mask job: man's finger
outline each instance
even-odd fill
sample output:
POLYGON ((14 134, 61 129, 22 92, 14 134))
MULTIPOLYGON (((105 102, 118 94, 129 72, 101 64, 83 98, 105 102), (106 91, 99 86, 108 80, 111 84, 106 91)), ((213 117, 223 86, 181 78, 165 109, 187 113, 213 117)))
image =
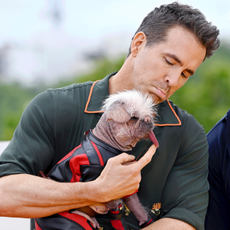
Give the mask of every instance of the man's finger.
POLYGON ((109 158, 114 160, 117 159, 115 160, 121 164, 125 164, 125 163, 133 161, 135 158, 135 156, 127 154, 128 153, 123 153, 115 157, 111 158, 109 158))
POLYGON ((156 151, 157 147, 154 145, 152 145, 144 155, 139 159, 137 163, 140 167, 140 170, 148 164, 151 160, 156 151))

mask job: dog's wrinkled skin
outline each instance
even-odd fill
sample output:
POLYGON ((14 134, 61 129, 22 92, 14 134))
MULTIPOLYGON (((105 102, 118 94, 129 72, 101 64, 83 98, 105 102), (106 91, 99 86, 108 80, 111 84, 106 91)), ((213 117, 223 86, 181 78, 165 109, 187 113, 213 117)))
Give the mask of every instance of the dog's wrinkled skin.
MULTIPOLYGON (((139 91, 133 91, 127 91, 112 95, 105 101, 102 109, 106 111, 105 112, 99 121, 97 125, 93 131, 93 134, 103 141, 115 148, 119 149, 123 151, 130 151, 136 144, 140 140, 149 138, 150 133, 154 127, 154 118, 156 114, 156 110, 153 106, 153 103, 151 98, 141 94, 139 91)), ((156 145, 156 140, 154 140, 154 141, 156 145)))
MULTIPOLYGON (((156 114, 156 109, 151 98, 138 92, 140 91, 127 91, 111 95, 105 101, 102 110, 105 111, 92 133, 99 139, 117 149, 124 151, 130 151, 136 144, 139 140, 150 138, 158 148, 158 143, 152 131, 154 127, 154 118, 156 114)), ((126 205, 139 221, 139 225, 141 225, 147 221, 148 215, 140 203, 137 193, 124 199, 123 199, 126 205)), ((107 212, 108 209, 114 208, 120 201, 111 201, 106 204, 107 210, 103 207, 95 205, 90 206, 95 212, 103 214, 107 212)), ((92 222, 94 226, 99 228, 99 225, 94 217, 91 217, 85 213, 81 213, 82 209, 81 211, 77 210, 73 212, 82 215, 92 222)))

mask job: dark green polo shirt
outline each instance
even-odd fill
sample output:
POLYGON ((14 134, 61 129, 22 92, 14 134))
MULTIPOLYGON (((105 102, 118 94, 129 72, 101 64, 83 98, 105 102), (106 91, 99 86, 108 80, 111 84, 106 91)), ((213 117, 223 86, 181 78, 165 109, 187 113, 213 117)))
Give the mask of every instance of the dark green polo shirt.
MULTIPOLYGON (((154 155, 152 160, 142 171, 142 180, 138 194, 142 203, 151 210, 151 215, 155 220, 165 217, 169 217, 182 220, 190 224, 199 230, 204 229, 204 221, 208 200, 207 164, 208 158, 208 147, 204 130, 202 126, 189 114, 167 100, 158 105, 158 110, 157 125, 154 131, 159 143, 159 147, 154 155)), ((102 101, 108 96, 108 82, 110 75, 102 80, 95 83, 89 82, 78 84, 74 84, 70 86, 58 89, 50 89, 34 98, 25 110, 17 127, 10 143, 0 157, 0 176, 12 174, 26 173, 36 175, 41 170, 47 173, 60 159, 78 145, 82 141, 84 132, 94 127, 100 118, 102 101)), ((137 158, 143 154, 151 144, 149 140, 145 140, 138 143, 134 149, 133 153, 137 158)), ((139 229, 138 224, 131 212, 126 218, 130 228, 135 229, 139 229)), ((108 220, 105 215, 98 218, 101 225, 106 227, 103 229, 110 229, 108 220)))

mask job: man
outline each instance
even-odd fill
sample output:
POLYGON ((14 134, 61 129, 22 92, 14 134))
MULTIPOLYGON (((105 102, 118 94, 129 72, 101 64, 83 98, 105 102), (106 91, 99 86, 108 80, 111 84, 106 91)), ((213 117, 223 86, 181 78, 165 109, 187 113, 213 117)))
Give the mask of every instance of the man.
POLYGON ((206 217, 205 226, 206 230, 215 230, 217 229, 226 230, 230 229, 230 172, 229 174, 230 165, 229 167, 230 161, 230 109, 225 116, 219 121, 207 135, 209 147, 209 177, 208 177, 210 185, 209 198, 209 204, 206 217))
MULTIPOLYGON (((49 90, 37 96, 25 110, 11 142, 1 157, 0 174, 0 195, 2 199, 0 210, 0 215, 9 216, 18 216, 31 218, 47 216, 59 212, 98 203, 103 203, 133 193, 139 187, 138 195, 143 205, 149 208, 155 222, 143 229, 203 229, 208 199, 207 165, 208 157, 208 149, 205 132, 193 117, 167 100, 172 94, 184 84, 206 58, 211 56, 213 51, 218 48, 219 44, 217 37, 219 33, 215 26, 211 25, 200 12, 186 5, 174 3, 154 9, 144 20, 132 39, 129 54, 120 70, 95 83, 90 82, 74 85, 60 89, 49 90), (155 150, 154 146, 138 161, 125 166, 121 163, 132 161, 134 157, 125 153, 110 160, 101 174, 95 181, 84 183, 60 183, 40 178, 36 176, 40 170, 46 173, 66 154, 80 143, 86 130, 94 128, 99 118, 101 103, 107 95, 133 88, 149 94, 158 105, 158 119, 157 126, 154 131, 160 145, 151 161, 148 165, 155 150)), ((151 144, 147 142, 141 142, 135 148, 133 153, 136 158, 141 157, 151 144)), ((126 220, 130 229, 139 229, 137 220, 127 211, 126 220)), ((111 229, 107 215, 102 215, 97 218, 101 226, 105 229, 111 229)))

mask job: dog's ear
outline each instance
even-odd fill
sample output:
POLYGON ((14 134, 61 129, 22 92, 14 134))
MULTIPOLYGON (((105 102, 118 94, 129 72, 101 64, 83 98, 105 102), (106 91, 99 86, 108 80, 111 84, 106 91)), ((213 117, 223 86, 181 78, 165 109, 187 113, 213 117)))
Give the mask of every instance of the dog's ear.
POLYGON ((127 112, 127 111, 124 107, 122 103, 118 102, 115 102, 115 103, 111 105, 111 106, 107 112, 106 119, 109 120, 107 121, 112 120, 117 123, 124 123, 128 122, 131 118, 131 114, 127 112))

